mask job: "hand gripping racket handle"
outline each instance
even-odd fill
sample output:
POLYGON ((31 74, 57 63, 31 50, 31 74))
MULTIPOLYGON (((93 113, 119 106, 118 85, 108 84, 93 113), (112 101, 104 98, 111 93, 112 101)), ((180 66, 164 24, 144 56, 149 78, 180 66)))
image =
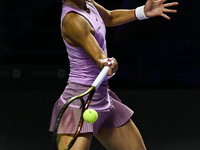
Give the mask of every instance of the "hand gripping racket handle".
POLYGON ((105 66, 101 71, 95 80, 92 85, 93 87, 94 85, 95 89, 99 89, 98 88, 104 80, 106 78, 109 68, 108 66, 105 66))

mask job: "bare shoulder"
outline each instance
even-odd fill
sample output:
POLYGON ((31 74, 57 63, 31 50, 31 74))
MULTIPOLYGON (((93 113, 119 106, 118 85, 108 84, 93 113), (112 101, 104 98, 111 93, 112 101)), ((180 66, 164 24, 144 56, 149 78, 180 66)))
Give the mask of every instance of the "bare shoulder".
POLYGON ((66 35, 64 36, 76 36, 76 35, 80 37, 80 35, 84 35, 83 36, 89 33, 90 31, 90 26, 88 22, 84 17, 80 15, 75 12, 71 12, 69 13, 64 17, 62 27, 62 33, 66 35))
POLYGON ((75 12, 70 12, 63 18, 62 29, 62 35, 66 41, 68 43, 74 46, 82 46, 85 38, 86 37, 90 34, 90 26, 88 22, 84 17, 79 14, 75 12))
POLYGON ((80 27, 84 26, 83 27, 88 25, 88 23, 84 17, 80 15, 75 12, 71 12, 67 14, 66 14, 64 18, 63 17, 63 22, 62 26, 66 28, 74 28, 79 29, 79 27, 80 27))

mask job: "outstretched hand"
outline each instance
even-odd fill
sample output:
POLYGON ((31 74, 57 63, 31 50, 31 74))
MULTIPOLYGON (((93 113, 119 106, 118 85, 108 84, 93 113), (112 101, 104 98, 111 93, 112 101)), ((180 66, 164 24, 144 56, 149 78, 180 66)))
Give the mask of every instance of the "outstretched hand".
POLYGON ((168 1, 166 0, 147 0, 146 4, 145 5, 144 11, 146 16, 149 17, 161 16, 169 20, 170 20, 170 17, 164 13, 176 13, 177 11, 178 10, 170 9, 166 8, 169 7, 170 7, 178 5, 178 2, 166 3, 165 5, 164 2, 168 1))

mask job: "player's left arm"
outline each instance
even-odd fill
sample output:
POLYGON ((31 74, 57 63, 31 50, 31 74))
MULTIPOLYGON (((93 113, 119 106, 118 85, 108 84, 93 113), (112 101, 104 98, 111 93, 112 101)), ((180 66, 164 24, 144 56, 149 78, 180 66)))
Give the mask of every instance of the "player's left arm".
MULTIPOLYGON (((137 17, 135 15, 135 9, 124 9, 108 10, 99 4, 97 2, 93 1, 94 6, 96 7, 102 18, 104 22, 107 27, 112 26, 116 26, 124 24, 132 21, 137 20, 137 17)), ((164 13, 175 13, 178 11, 171 9, 166 8, 178 5, 178 2, 167 3, 165 4, 163 3, 167 0, 147 0, 147 1, 144 8, 144 12, 146 16, 146 17, 150 17, 161 16, 169 20, 171 18, 164 13)))
POLYGON ((95 6, 98 11, 104 22, 105 26, 109 27, 121 25, 132 21, 137 20, 137 19, 134 13, 135 9, 129 9, 131 10, 125 9, 119 9, 113 10, 111 11, 105 8, 101 5, 94 1, 93 0, 93 5, 95 6))

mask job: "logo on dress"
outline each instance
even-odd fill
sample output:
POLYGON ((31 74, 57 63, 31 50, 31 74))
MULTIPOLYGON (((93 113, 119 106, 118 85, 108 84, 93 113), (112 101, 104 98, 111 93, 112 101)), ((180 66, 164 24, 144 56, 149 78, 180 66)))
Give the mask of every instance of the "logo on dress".
POLYGON ((101 28, 101 27, 100 25, 97 29, 97 33, 101 28))

